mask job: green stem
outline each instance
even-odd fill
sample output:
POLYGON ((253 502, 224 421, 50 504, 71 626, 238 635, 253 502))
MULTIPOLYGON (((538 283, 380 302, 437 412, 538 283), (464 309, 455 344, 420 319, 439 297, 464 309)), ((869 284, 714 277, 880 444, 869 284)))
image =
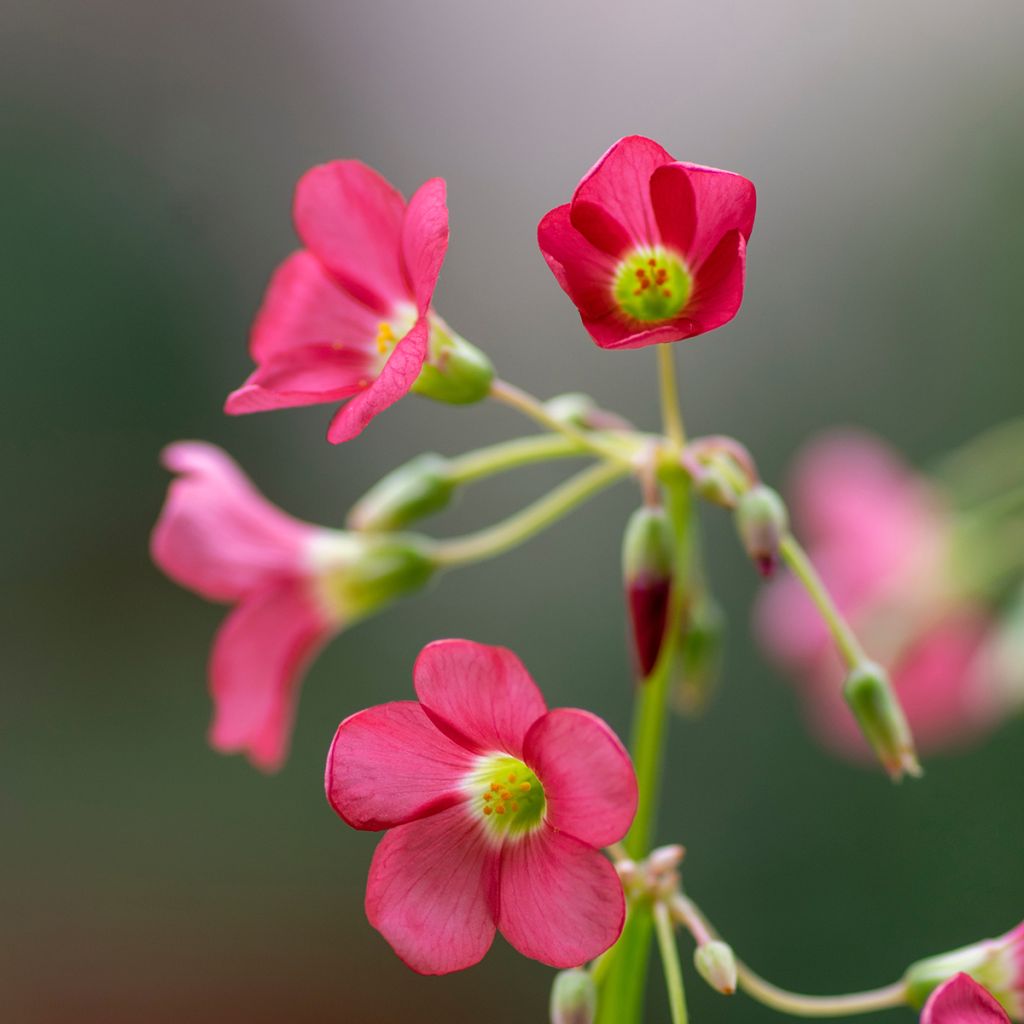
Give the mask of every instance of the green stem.
POLYGON ((499 555, 519 545, 563 517, 583 502, 626 475, 627 470, 621 466, 602 463, 583 471, 529 506, 494 526, 466 536, 436 542, 433 552, 437 564, 444 569, 473 563, 499 555))
POLYGON ((515 439, 479 449, 448 459, 447 478, 453 484, 460 485, 472 482, 525 465, 561 458, 587 455, 590 451, 573 439, 557 434, 550 434, 515 439))
POLYGON ((953 496, 959 504, 975 502, 990 494, 993 488, 1001 486, 1007 481, 1018 481, 1020 476, 1021 452, 1024 447, 1024 417, 1019 417, 996 426, 967 441, 933 465, 930 475, 936 478, 953 496))
POLYGON ((658 360, 660 400, 664 430, 672 445, 677 451, 682 449, 686 442, 685 430, 681 414, 673 346, 669 344, 656 345, 658 360))
POLYGON ((673 923, 667 907, 659 900, 654 906, 653 911, 655 926, 664 972, 671 1014, 672 1024, 687 1024, 687 1013, 683 981, 674 934, 673 923))
POLYGON ((820 613, 846 666, 852 668, 869 660, 859 641, 835 604, 824 583, 804 550, 792 534, 787 534, 781 541, 779 547, 780 554, 803 586, 820 613))

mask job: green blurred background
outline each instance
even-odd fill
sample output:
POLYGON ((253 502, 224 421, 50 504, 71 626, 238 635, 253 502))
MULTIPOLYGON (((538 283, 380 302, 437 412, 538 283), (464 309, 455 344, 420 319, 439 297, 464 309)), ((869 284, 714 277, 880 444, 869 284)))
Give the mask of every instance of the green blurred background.
MULTIPOLYGON (((542 394, 581 389, 643 424, 655 424, 653 353, 605 353, 592 346, 536 250, 533 226, 616 136, 649 133, 680 157, 742 171, 759 186, 746 304, 733 325, 679 348, 688 421, 695 432, 729 432, 751 443, 769 480, 782 478, 791 451, 828 423, 857 423, 882 433, 920 461, 1021 409, 1024 191, 1024 7, 1016 0, 807 0, 475 2, 200 0, 8 0, 0 17, 0 319, 6 356, 2 379, 4 675, 0 713, 0 1019, 6 1022, 511 1022, 543 1021, 551 971, 515 955, 499 940, 482 966, 458 976, 427 980, 408 973, 362 917, 363 884, 375 837, 348 831, 325 804, 321 779, 326 747, 338 721, 358 707, 411 694, 410 664, 425 641, 457 634, 519 651, 553 703, 586 705, 626 732, 630 698, 618 569, 620 529, 636 498, 625 486, 501 561, 463 572, 336 641, 308 674, 290 763, 273 779, 206 748, 205 656, 222 613, 161 578, 145 549, 167 482, 156 455, 168 440, 200 436, 230 449, 271 497, 299 516, 332 524, 381 472, 427 447, 450 454, 525 429, 509 411, 404 402, 345 448, 325 444, 326 409, 226 419, 220 403, 249 370, 245 334, 271 268, 295 245, 288 217, 292 183, 314 161, 358 155, 408 191, 433 174, 448 178, 453 240, 437 299, 444 317, 490 353, 504 376, 542 394)), ((1024 912, 1021 722, 965 756, 930 759, 926 780, 894 789, 881 775, 831 760, 804 733, 792 691, 761 662, 747 632, 757 584, 723 516, 708 516, 708 561, 731 626, 725 686, 705 721, 674 723, 660 838, 688 845, 687 884, 745 958, 778 983, 820 992, 888 983, 914 957, 1008 929, 1024 912)), ((523 473, 475 490, 431 527, 448 534, 487 523, 560 479, 567 467, 523 473)), ((740 995, 727 1002, 691 980, 695 1021, 768 1022, 773 1015, 740 995)), ((655 984, 649 1020, 668 1019, 655 984)))

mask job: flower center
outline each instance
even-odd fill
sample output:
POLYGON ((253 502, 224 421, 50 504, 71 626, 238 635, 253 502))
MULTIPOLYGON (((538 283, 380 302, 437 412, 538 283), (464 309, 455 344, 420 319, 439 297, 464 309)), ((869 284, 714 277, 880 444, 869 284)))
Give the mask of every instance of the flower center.
POLYGON ((659 246, 636 250, 620 263, 614 283, 614 296, 619 309, 631 319, 645 323, 653 323, 671 319, 680 314, 686 305, 692 291, 692 279, 682 259, 675 254, 659 246))
POLYGON ((536 776, 523 762, 510 756, 494 755, 483 759, 468 781, 471 809, 480 815, 489 827, 502 836, 518 836, 533 830, 541 823, 545 812, 546 802, 543 788, 536 776))

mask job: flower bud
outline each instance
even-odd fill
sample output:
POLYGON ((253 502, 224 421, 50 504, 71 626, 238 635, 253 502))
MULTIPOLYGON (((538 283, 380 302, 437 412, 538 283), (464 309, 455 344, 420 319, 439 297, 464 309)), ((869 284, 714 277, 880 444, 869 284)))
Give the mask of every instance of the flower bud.
POLYGON ((352 529, 375 532, 397 530, 414 521, 441 510, 449 503, 455 488, 447 475, 447 460, 438 454, 426 453, 418 456, 387 474, 358 501, 349 513, 348 524, 352 529))
POLYGON ((738 532, 745 549, 754 562, 763 577, 770 577, 778 562, 780 542, 788 530, 788 514, 784 503, 776 491, 759 483, 740 496, 736 504, 735 519, 738 532))
POLYGON ((916 777, 922 774, 916 755, 912 734, 901 706, 893 690, 887 674, 881 666, 872 662, 865 662, 850 670, 844 685, 844 696, 868 742, 893 780, 898 781, 905 773, 916 777))
POLYGON ((719 679, 724 648, 723 644, 725 621, 721 608, 716 601, 706 594, 698 598, 681 626, 682 634, 679 657, 672 689, 672 699, 675 710, 687 717, 697 716, 705 710, 719 679))
POLYGON ((597 991, 593 979, 588 971, 579 968, 560 972, 556 976, 552 987, 550 1001, 550 1024, 592 1024, 596 1016, 597 1000, 597 991))
POLYGON ((1024 1020, 1024 921, 1010 932, 998 938, 983 941, 946 953, 924 959, 912 965, 904 976, 907 1000, 915 1009, 923 1006, 931 992, 941 984, 961 972, 968 974, 987 989, 1002 1005, 1012 1019, 1016 1021, 1024 1020))
POLYGON ((573 392, 555 396, 544 403, 547 412, 560 422, 586 430, 627 430, 631 428, 629 421, 611 412, 601 409, 591 397, 585 394, 573 392))
POLYGON ((623 544, 623 574, 637 670, 643 679, 649 675, 657 661, 665 632, 672 578, 672 534, 670 521, 661 507, 642 507, 634 512, 627 524, 623 544))
POLYGON ((493 367, 489 359, 478 349, 435 318, 431 326, 428 356, 412 389, 417 394, 450 404, 469 404, 479 401, 488 395, 494 375, 493 367))
POLYGON ((710 986, 723 994, 730 995, 735 993, 737 985, 737 970, 735 958, 731 947, 723 941, 715 940, 699 945, 694 953, 694 963, 699 974, 710 986))

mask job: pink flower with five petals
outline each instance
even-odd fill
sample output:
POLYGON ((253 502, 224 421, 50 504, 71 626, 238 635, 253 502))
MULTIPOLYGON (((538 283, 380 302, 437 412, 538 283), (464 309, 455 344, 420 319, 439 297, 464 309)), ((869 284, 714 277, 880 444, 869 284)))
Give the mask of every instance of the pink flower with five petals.
POLYGON ((388 829, 373 858, 366 895, 367 917, 411 968, 423 974, 442 974, 470 967, 485 955, 497 930, 521 953, 555 967, 573 967, 599 955, 617 939, 624 921, 624 895, 614 868, 598 849, 624 837, 636 810, 636 781, 628 754, 608 726, 588 712, 572 709, 548 710, 541 693, 518 658, 508 650, 457 639, 428 644, 415 663, 414 682, 419 701, 388 703, 357 713, 340 724, 328 757, 325 782, 329 802, 348 824, 363 831, 388 829))
POLYGON ((920 1018, 921 1024, 1009 1024, 1010 1019, 1000 1003, 983 987, 966 973, 960 973, 936 988, 924 1006, 920 1018))
POLYGON ((314 167, 298 181, 293 217, 304 248, 288 258, 274 274, 251 334, 250 350, 257 367, 243 386, 227 397, 226 412, 236 414, 348 400, 334 416, 327 435, 332 444, 348 440, 360 434, 372 418, 407 394, 418 379, 428 354, 431 333, 444 336, 447 328, 429 307, 447 247, 449 234, 445 182, 437 177, 424 183, 407 204, 400 193, 377 172, 355 160, 340 160, 314 167))
POLYGON ((551 210, 539 223, 538 240, 543 256, 563 289, 576 305, 586 329, 601 348, 620 349, 677 341, 721 327, 735 316, 742 301, 747 241, 753 228, 756 200, 754 186, 746 178, 728 171, 677 161, 654 140, 632 135, 617 141, 582 179, 569 203, 551 210))

